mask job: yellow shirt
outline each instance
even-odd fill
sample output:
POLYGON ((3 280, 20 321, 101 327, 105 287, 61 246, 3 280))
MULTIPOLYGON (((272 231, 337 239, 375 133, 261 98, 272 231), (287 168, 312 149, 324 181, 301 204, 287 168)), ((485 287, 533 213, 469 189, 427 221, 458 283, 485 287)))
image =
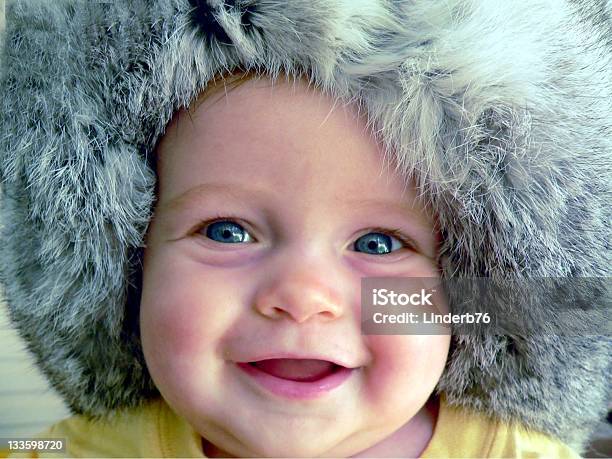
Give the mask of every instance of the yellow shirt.
MULTIPOLYGON (((38 436, 42 438, 58 437, 67 439, 67 451, 63 454, 40 452, 16 453, 9 457, 197 457, 203 457, 200 437, 185 420, 175 414, 163 400, 156 400, 139 409, 127 410, 118 415, 110 422, 90 422, 81 416, 74 416, 54 425, 38 436)), ((560 442, 540 433, 527 431, 522 426, 507 424, 493 420, 475 412, 450 407, 442 401, 433 435, 421 458, 491 458, 495 457, 522 458, 579 458, 578 454, 560 442)))

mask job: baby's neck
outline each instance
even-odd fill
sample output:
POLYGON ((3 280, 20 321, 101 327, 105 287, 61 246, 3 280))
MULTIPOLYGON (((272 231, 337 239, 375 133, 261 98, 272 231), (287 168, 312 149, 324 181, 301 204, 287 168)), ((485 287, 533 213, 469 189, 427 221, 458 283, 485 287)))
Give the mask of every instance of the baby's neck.
POLYGON ((432 437, 438 416, 439 408, 439 401, 437 397, 432 397, 420 411, 409 421, 388 437, 371 447, 351 457, 395 457, 418 458, 428 445, 432 437))
POLYGON ((207 439, 202 438, 202 446, 205 457, 210 458, 232 458, 236 457, 218 448, 214 445, 206 440, 207 439))

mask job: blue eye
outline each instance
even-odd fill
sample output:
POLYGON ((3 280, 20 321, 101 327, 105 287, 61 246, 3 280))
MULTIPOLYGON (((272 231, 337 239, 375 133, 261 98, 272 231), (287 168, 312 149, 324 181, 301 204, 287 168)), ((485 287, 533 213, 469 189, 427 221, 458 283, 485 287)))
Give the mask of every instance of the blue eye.
POLYGON ((402 243, 392 236, 377 232, 371 232, 356 240, 354 244, 354 251, 361 252, 368 254, 381 255, 387 254, 402 247, 402 243))
POLYGON ((252 238, 248 232, 240 225, 231 221, 218 221, 210 224, 206 230, 206 236, 215 241, 223 243, 236 243, 251 242, 252 238))

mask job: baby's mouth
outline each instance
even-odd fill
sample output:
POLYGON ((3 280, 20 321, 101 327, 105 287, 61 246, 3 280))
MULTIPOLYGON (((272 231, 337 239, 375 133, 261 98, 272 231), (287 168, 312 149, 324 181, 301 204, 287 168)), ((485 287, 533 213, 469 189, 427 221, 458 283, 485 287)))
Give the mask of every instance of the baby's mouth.
POLYGON ((248 365, 254 367, 263 372, 278 378, 299 382, 314 382, 322 379, 336 372, 343 367, 329 361, 312 359, 297 359, 276 358, 272 359, 268 359, 252 362, 248 362, 248 365))
POLYGON ((299 401, 316 400, 324 397, 343 386, 348 381, 358 368, 345 367, 340 364, 325 359, 315 358, 282 358, 274 357, 250 361, 236 362, 237 366, 247 378, 268 393, 286 400, 299 401))

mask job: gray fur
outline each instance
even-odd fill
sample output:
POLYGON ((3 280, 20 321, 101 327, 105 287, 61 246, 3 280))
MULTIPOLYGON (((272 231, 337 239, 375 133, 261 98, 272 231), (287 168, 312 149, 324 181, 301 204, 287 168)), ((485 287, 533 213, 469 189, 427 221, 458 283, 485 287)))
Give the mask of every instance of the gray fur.
MULTIPOLYGON (((111 3, 58 0, 7 0, 6 46, 1 53, 0 176, 2 180, 0 273, 12 319, 51 382, 75 412, 100 417, 119 407, 135 405, 156 394, 141 353, 137 325, 141 250, 154 199, 155 174, 148 158, 174 111, 190 103, 214 75, 237 66, 258 68, 270 75, 303 73, 333 97, 361 102, 388 155, 397 155, 402 172, 415 178, 424 196, 439 215, 444 238, 440 259, 445 276, 492 277, 600 277, 610 276, 610 217, 612 154, 612 92, 609 5, 601 1, 523 0, 504 2, 497 0, 394 1, 386 0, 244 0, 207 2, 217 24, 207 32, 195 25, 189 0, 117 0, 111 3)), ((568 337, 534 335, 517 344, 508 337, 457 336, 439 388, 453 404, 475 407, 504 419, 518 419, 530 427, 547 431, 579 449, 604 407, 608 389, 610 339, 599 336, 568 337)), ((539 314, 555 316, 555 306, 543 296, 539 314)), ((487 304, 491 311, 508 309, 508 304, 487 304)))

